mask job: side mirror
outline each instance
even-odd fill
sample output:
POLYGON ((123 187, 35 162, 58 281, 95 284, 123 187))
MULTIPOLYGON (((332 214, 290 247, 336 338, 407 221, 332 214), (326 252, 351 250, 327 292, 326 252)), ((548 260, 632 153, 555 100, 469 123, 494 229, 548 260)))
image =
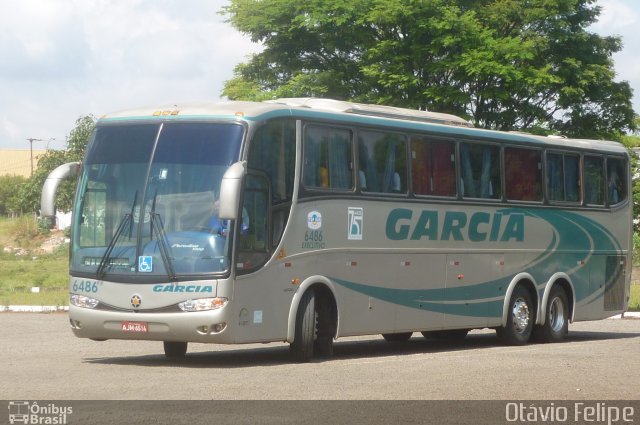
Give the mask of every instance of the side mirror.
POLYGON ((41 217, 45 218, 54 217, 55 215, 55 199, 58 187, 62 181, 70 177, 75 177, 78 175, 80 168, 80 162, 73 162, 61 165, 52 171, 47 177, 44 183, 41 195, 41 217))
POLYGON ((220 190, 220 196, 219 219, 234 220, 238 218, 239 205, 242 189, 242 182, 247 172, 246 161, 239 161, 230 166, 225 173, 222 179, 220 190))

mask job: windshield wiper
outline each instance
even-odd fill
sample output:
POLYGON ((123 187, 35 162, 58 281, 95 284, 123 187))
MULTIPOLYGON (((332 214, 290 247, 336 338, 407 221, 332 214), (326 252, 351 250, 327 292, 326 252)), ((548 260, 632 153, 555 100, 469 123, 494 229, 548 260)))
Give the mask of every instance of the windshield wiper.
POLYGON ((176 280, 176 276, 169 251, 170 251, 169 243, 166 234, 161 216, 155 212, 156 207, 157 191, 154 195, 150 216, 150 223, 152 236, 155 235, 161 255, 164 265, 168 275, 171 280, 176 280))
POLYGON ((129 237, 131 237, 132 227, 132 219, 137 201, 138 192, 136 191, 133 202, 132 207, 130 212, 125 214, 119 224, 117 229, 109 243, 105 252, 101 259, 96 272, 97 279, 101 279, 104 277, 111 254, 117 242, 127 225, 129 226, 129 237))

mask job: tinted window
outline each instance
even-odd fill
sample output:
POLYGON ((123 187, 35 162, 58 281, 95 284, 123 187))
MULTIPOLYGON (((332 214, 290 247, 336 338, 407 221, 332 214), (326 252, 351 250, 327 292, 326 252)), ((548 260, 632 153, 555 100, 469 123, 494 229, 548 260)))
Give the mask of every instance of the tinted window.
POLYGON ((292 198, 295 167, 295 121, 287 120, 285 121, 272 121, 260 128, 256 133, 252 141, 248 157, 248 168, 258 170, 267 174, 271 182, 271 195, 275 204, 292 198))
POLYGON ((359 185, 363 191, 389 193, 406 193, 407 189, 406 164, 406 139, 402 136, 390 133, 364 131, 359 133, 359 169, 358 173, 359 185))
POLYGON ((168 123, 163 126, 161 137, 156 148, 154 159, 155 163, 170 163, 201 165, 228 166, 237 161, 239 144, 236 142, 241 139, 244 130, 242 126, 237 125, 206 123, 168 123))
POLYGON ((159 124, 135 124, 137 125, 99 126, 96 131, 95 136, 90 145, 85 163, 85 165, 94 164, 99 164, 148 163, 160 126, 159 124))
POLYGON ((584 156, 584 172, 585 200, 586 204, 595 205, 604 205, 604 161, 602 157, 594 156, 584 156))
POLYGON ((626 166, 626 161, 623 159, 611 158, 607 158, 607 184, 608 202, 610 205, 614 205, 623 201, 626 200, 627 187, 626 166))
POLYGON ((306 187, 316 188, 353 189, 351 132, 349 130, 315 126, 307 126, 305 130, 304 143, 304 175, 303 180, 306 187))
POLYGON ((501 199, 501 181, 500 150, 497 146, 478 144, 461 143, 460 152, 461 157, 460 161, 461 173, 461 192, 464 197, 472 198, 501 199))
POLYGON ((419 195, 448 196, 456 196, 455 179, 455 147, 454 143, 448 142, 440 142, 430 141, 426 138, 414 137, 411 141, 412 176, 413 192, 419 195))
POLYGON ((579 202, 580 200, 579 156, 577 154, 559 153, 547 153, 547 160, 548 199, 552 201, 579 202))
POLYGON ((529 149, 511 148, 509 147, 505 149, 505 173, 506 195, 508 200, 535 201, 542 201, 542 172, 541 151, 529 149))

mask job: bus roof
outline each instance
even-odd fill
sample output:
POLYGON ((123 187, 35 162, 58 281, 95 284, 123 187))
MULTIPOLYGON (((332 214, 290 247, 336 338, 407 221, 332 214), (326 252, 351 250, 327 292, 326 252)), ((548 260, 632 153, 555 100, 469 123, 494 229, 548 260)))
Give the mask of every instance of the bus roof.
POLYGON ((248 121, 261 121, 267 119, 288 116, 307 118, 330 119, 361 124, 400 128, 404 128, 411 131, 427 131, 450 137, 478 138, 541 145, 560 148, 569 147, 586 150, 606 151, 616 153, 627 153, 626 148, 618 142, 600 140, 572 139, 561 136, 540 136, 522 132, 508 132, 474 128, 470 122, 454 115, 387 106, 364 104, 320 98, 283 98, 260 102, 228 101, 193 103, 174 105, 137 108, 103 115, 98 122, 105 122, 161 118, 170 119, 227 119, 231 118, 248 121))

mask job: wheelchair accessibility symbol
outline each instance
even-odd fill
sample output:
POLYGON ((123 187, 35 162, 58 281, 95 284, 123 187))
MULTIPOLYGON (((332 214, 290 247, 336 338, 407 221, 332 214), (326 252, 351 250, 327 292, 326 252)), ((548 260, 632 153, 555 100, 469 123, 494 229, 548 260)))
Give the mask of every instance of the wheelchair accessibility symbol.
POLYGON ((138 262, 138 271, 141 272, 152 272, 153 268, 153 257, 151 256, 140 256, 138 262))

